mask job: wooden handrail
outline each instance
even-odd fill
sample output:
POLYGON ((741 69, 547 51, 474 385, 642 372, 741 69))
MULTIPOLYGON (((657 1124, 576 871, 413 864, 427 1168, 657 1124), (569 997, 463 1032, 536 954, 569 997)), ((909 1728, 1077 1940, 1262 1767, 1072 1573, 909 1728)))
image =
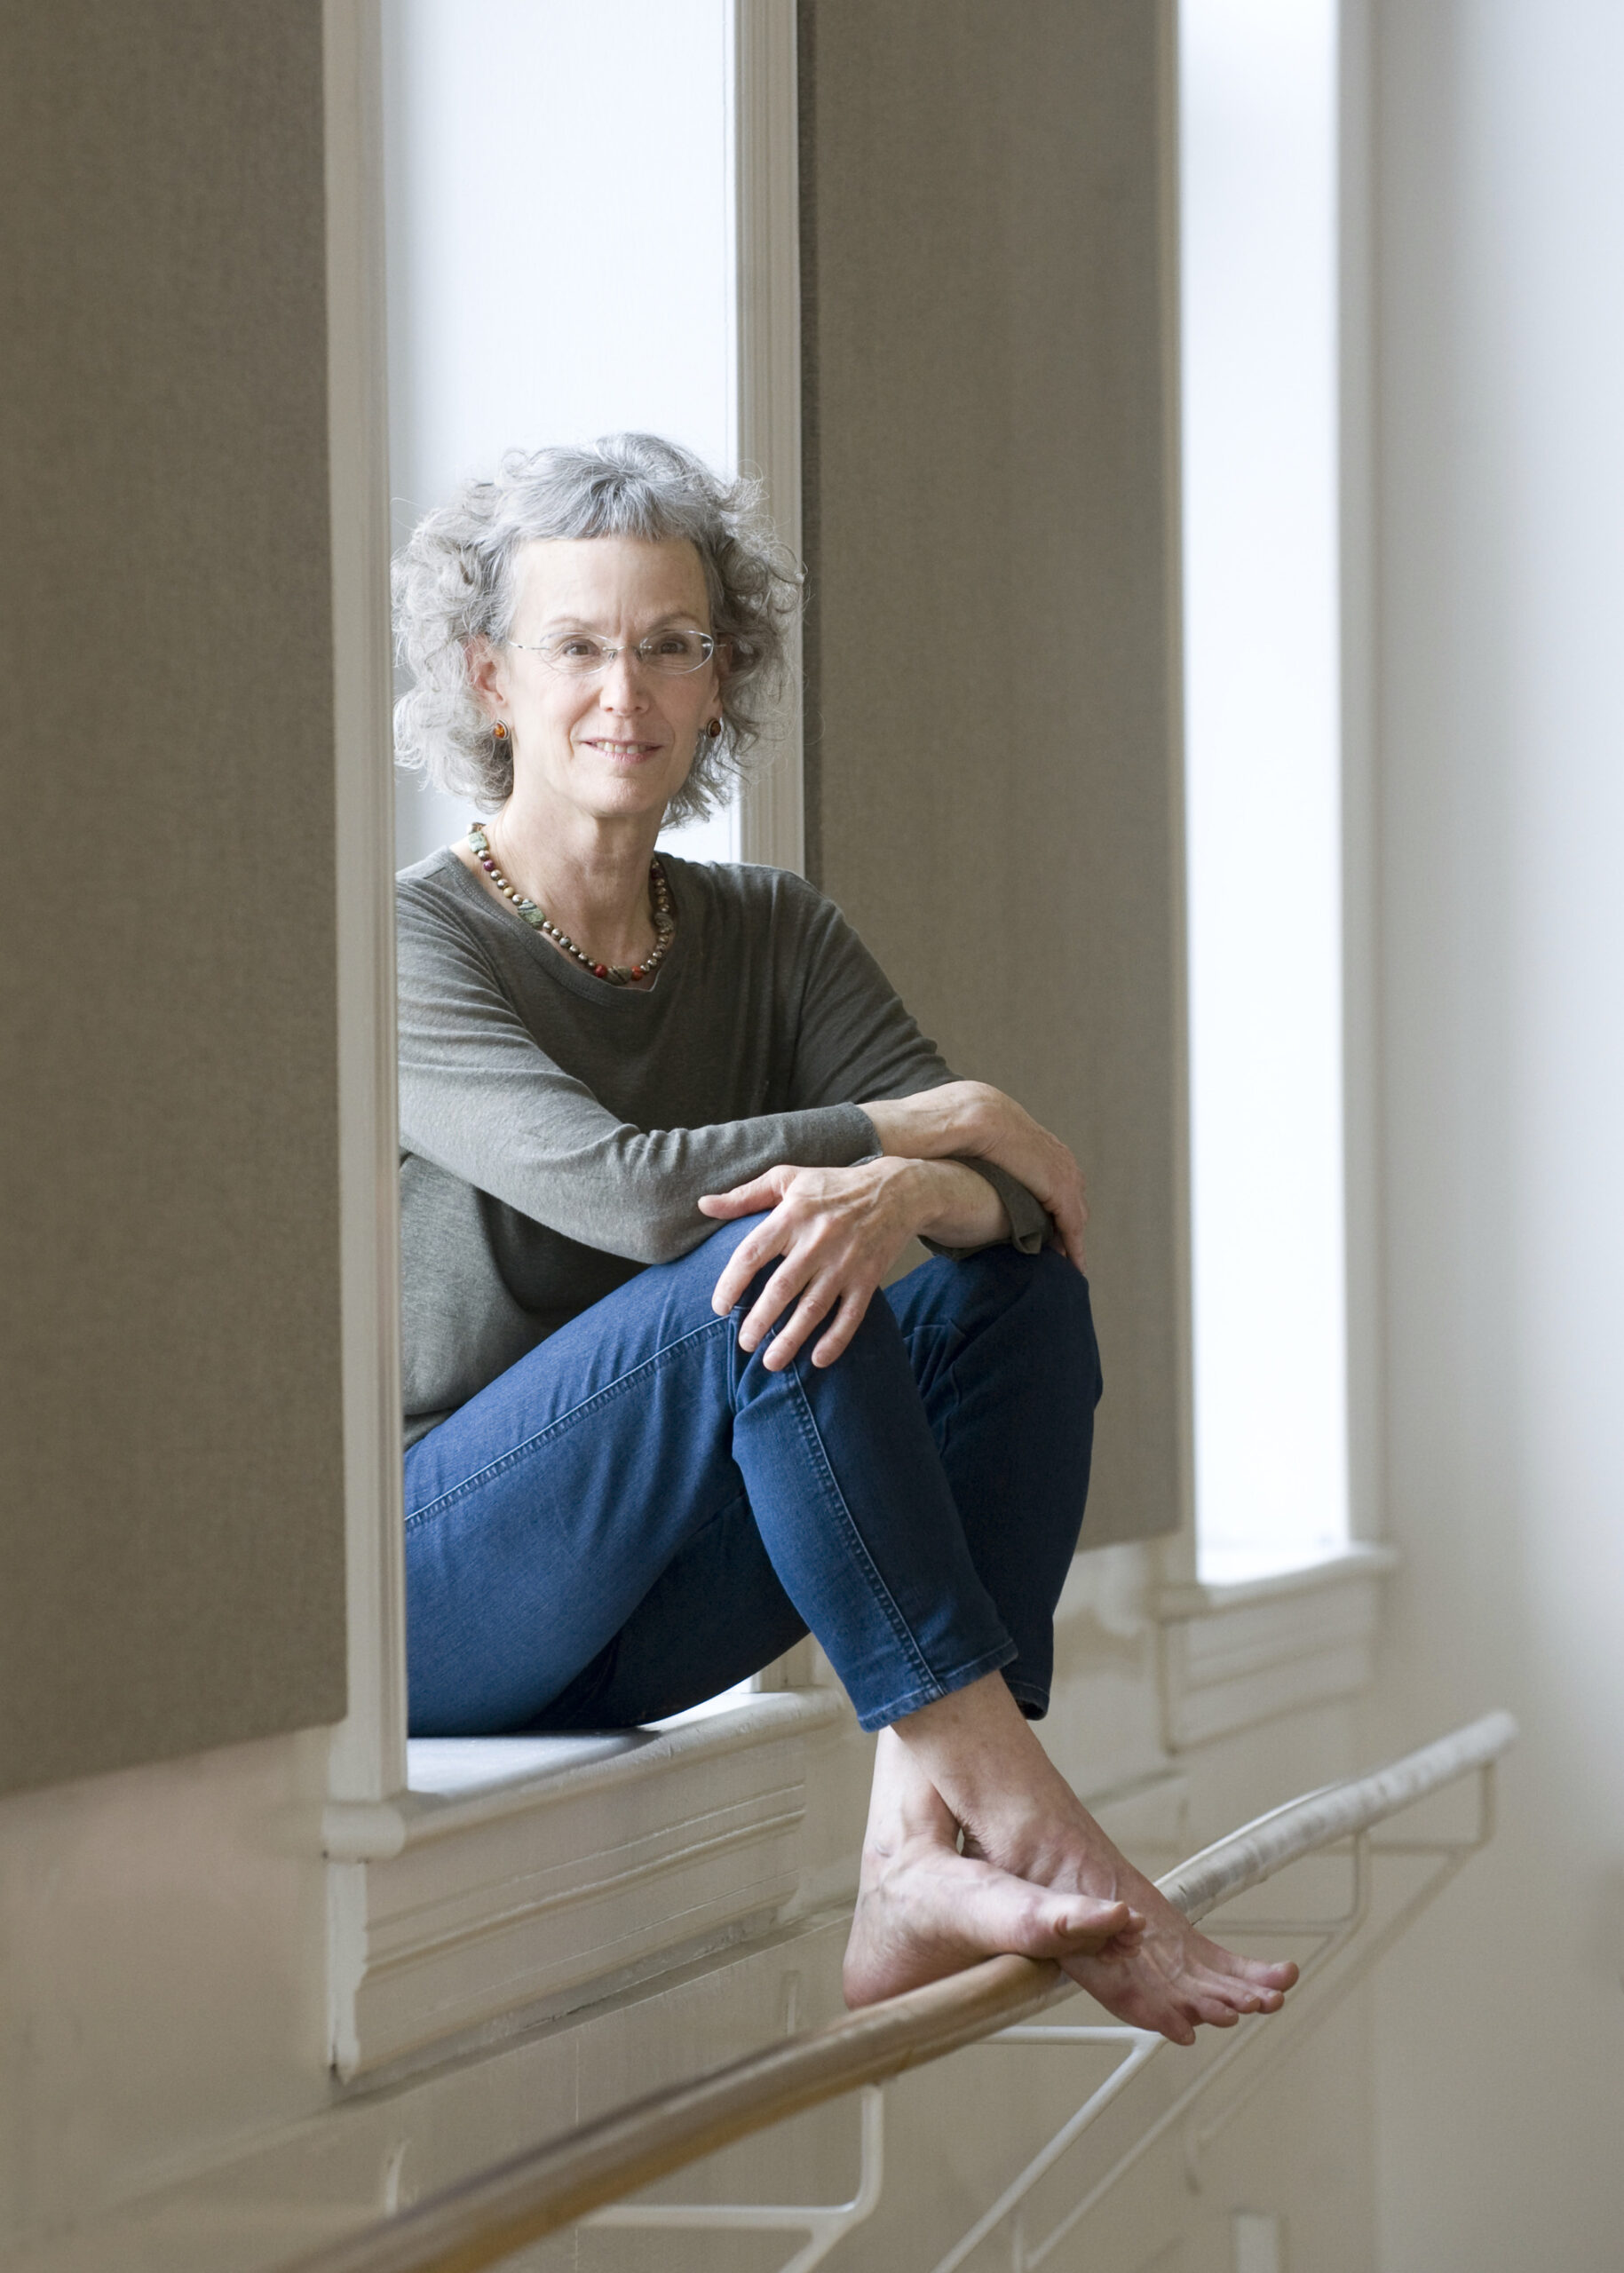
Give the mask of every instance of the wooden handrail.
MULTIPOLYGON (((289 2273, 477 2273, 590 2212, 723 2146, 866 2084, 878 2083, 1027 2017, 1075 1989, 1058 1966, 1008 1954, 845 2016, 683 2083, 667 2087, 498 2164, 395 2216, 372 2224, 301 2261, 289 2273)), ((1488 1767, 1517 1741, 1517 1723, 1500 1711, 1372 1773, 1301 1797, 1218 1841, 1157 1882, 1174 1905, 1193 1920, 1307 1853, 1369 1826, 1470 1771, 1488 1767)))

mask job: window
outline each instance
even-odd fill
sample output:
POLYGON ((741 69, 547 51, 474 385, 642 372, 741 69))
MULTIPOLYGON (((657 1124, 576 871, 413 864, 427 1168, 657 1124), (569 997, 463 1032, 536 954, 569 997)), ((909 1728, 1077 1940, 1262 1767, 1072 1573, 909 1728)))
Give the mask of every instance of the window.
MULTIPOLYGON (((722 468, 735 464, 737 446, 732 7, 728 0, 620 0, 613 9, 583 8, 570 0, 395 0, 384 12, 392 490, 396 543, 462 480, 488 470, 503 451, 636 428, 669 434, 722 468)), ((400 781, 396 856, 403 867, 463 832, 470 814, 408 773, 400 781)), ((680 850, 700 859, 737 859, 738 820, 732 811, 680 831, 680 850)))
MULTIPOLYGON (((794 20, 772 0, 626 1, 612 12, 571 11, 537 0, 391 0, 379 58, 372 11, 330 10, 326 17, 338 824, 347 851, 339 933, 351 1713, 333 1737, 322 1837, 329 1864, 330 2040, 344 2075, 412 2057, 509 2013, 732 1932, 796 1895, 808 1746, 839 1722, 839 1699, 828 1691, 758 1696, 610 1746, 471 1745, 469 1754, 408 1762, 406 1740, 400 1485, 392 865, 449 841, 467 821, 463 807, 433 804, 408 777, 392 844, 375 792, 388 736, 384 595, 387 499, 398 537, 417 511, 511 445, 638 424, 670 432, 721 463, 759 467, 778 525, 793 547, 799 537, 799 361, 794 20), (651 285, 638 303, 664 352, 639 355, 618 283, 646 258, 634 210, 638 198, 693 223, 685 335, 651 285), (661 143, 659 201, 620 145, 605 162, 630 85, 682 124, 661 143), (574 185, 590 185, 592 285, 568 302, 545 262, 544 226, 585 211, 574 185), (385 363, 393 400, 390 467, 375 414, 385 363)), ((800 865, 800 741, 793 725, 775 767, 752 783, 701 858, 726 852, 800 865)))
POLYGON ((1182 0, 1180 40, 1188 859, 1197 1515, 1200 1577, 1218 1583, 1305 1564, 1338 1552, 1348 1538, 1340 794, 1336 0, 1182 0))

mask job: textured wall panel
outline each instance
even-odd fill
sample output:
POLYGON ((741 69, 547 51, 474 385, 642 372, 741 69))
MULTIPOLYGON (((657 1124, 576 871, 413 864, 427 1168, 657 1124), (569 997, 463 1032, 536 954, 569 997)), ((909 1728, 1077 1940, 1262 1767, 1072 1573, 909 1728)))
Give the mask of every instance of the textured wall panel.
POLYGON ((316 0, 60 0, 0 7, 0 771, 10 821, 0 914, 0 1360, 4 1571, 0 1575, 0 1786, 39 1783, 338 1717, 345 1707, 337 1209, 333 805, 321 6, 316 0))
POLYGON ((1170 325, 1169 27, 1150 1, 802 0, 807 546, 815 593, 810 655, 809 860, 956 1065, 1008 1088, 1072 1143, 1088 1169, 1096 1212, 1089 1258, 1107 1381, 1089 1543, 1175 1527, 1188 1497, 1181 794, 1177 756, 1170 325))

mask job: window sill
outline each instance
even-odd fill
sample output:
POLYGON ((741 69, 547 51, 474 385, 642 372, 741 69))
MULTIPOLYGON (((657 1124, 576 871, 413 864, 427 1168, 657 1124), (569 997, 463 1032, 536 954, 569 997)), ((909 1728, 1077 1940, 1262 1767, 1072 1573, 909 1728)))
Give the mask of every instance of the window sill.
POLYGON ((848 1715, 838 1693, 801 1689, 764 1695, 660 1729, 593 1737, 448 1741, 410 1746, 412 1787, 390 1802, 328 1808, 322 1830, 332 1872, 338 1959, 333 2019, 334 2062, 342 2079, 410 2066, 483 2041, 484 2034, 551 2016, 778 1915, 797 1893, 809 1861, 801 1850, 811 1740, 833 1738, 848 1715))
POLYGON ((1228 1584, 1184 1580, 1160 1588, 1154 1611, 1162 1633, 1161 1659, 1168 1744, 1172 1751, 1186 1750, 1293 1711, 1360 1693, 1372 1681, 1382 1580, 1398 1566, 1399 1556, 1390 1545, 1358 1544, 1317 1564, 1228 1584))

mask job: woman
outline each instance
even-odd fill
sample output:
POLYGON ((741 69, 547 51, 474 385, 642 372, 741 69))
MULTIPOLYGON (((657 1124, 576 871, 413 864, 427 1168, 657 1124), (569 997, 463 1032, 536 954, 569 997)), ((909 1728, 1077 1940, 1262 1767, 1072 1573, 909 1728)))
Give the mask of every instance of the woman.
POLYGON ((1028 1723, 1048 1707, 1054 1610, 1081 1523, 1098 1371, 1082 1269, 1082 1184, 1067 1150, 1000 1092, 952 1077, 838 912, 795 875, 655 856, 663 823, 708 806, 750 744, 780 682, 797 588, 749 496, 668 442, 625 435, 591 447, 518 455, 421 525, 396 568, 401 655, 416 683, 398 710, 400 752, 492 815, 400 879, 408 1614, 412 1728, 441 1734, 633 1725, 715 1695, 813 1630, 879 1743, 845 1989, 860 2004, 1004 1950, 1056 1958, 1115 2013, 1176 2039, 1278 2004, 1295 1971, 1240 1960, 1197 1935, 1115 1851, 1049 1762, 1028 1723), (887 1293, 881 1283, 915 1235, 937 1253, 887 1293))

